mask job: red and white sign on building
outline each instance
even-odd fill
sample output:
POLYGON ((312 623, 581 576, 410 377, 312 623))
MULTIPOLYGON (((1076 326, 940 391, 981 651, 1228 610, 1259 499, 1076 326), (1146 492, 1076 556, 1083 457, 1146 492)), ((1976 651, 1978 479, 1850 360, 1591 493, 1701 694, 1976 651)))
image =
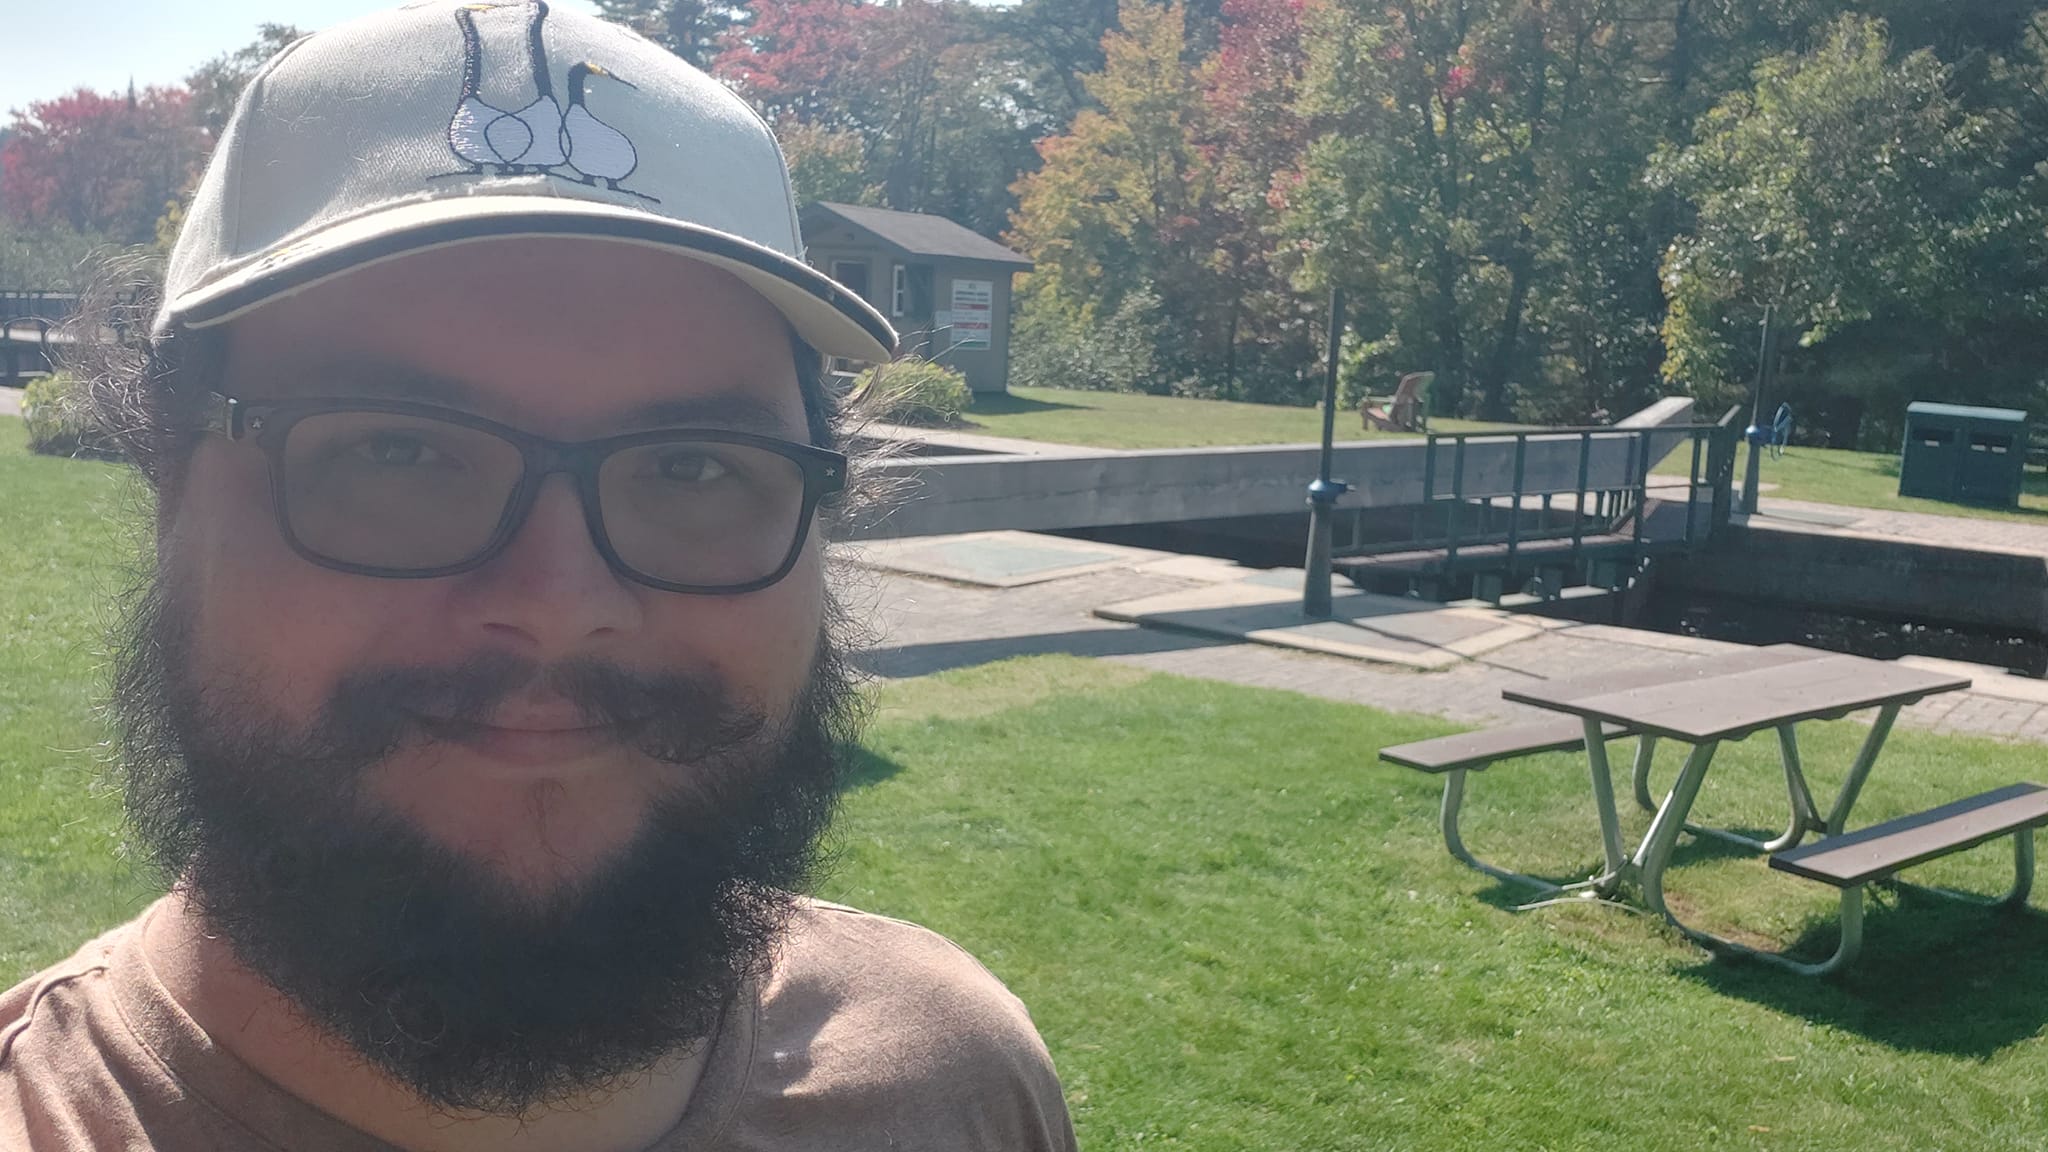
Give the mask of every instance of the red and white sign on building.
POLYGON ((951 309, 939 322, 949 327, 947 343, 956 348, 983 349, 991 347, 992 333, 993 282, 988 280, 956 280, 951 281, 951 309))

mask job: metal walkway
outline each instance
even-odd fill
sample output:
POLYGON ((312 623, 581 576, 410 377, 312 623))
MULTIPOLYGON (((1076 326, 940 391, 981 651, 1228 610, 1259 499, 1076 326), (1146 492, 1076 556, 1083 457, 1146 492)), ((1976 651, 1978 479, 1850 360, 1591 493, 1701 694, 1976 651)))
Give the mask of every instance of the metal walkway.
POLYGON ((1572 585, 1622 589, 1652 556, 1700 549, 1727 523, 1732 507, 1732 478, 1740 430, 1733 410, 1718 423, 1652 429, 1578 428, 1509 433, 1463 433, 1430 436, 1425 458, 1423 501, 1415 507, 1411 540, 1339 550, 1332 567, 1361 587, 1440 600, 1469 596, 1497 602, 1505 593, 1522 590, 1553 597, 1572 585), (1526 467, 1532 441, 1552 448, 1566 436, 1578 440, 1575 480, 1532 480, 1526 467), (1494 449, 1511 442, 1513 465, 1508 475, 1469 466, 1481 444, 1494 449), (1595 460, 1618 449, 1625 455, 1621 470, 1595 468, 1595 460), (1653 470, 1682 464, 1686 472, 1666 483, 1653 470))

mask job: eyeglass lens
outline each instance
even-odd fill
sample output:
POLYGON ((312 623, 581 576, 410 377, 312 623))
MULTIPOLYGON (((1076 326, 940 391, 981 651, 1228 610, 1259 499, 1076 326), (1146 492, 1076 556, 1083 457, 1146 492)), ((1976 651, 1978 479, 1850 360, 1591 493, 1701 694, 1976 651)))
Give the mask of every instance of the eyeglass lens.
MULTIPOLYGON (((523 476, 525 461, 519 447, 488 431, 416 415, 334 411, 304 416, 290 427, 282 452, 286 518, 301 547, 337 563, 396 572, 444 569, 472 560, 491 544, 523 476)), ((624 448, 607 455, 598 472, 599 511, 605 534, 625 567, 658 581, 700 587, 737 586, 761 579, 778 569, 797 537, 805 501, 805 475, 797 462, 762 446, 679 439, 624 448)))

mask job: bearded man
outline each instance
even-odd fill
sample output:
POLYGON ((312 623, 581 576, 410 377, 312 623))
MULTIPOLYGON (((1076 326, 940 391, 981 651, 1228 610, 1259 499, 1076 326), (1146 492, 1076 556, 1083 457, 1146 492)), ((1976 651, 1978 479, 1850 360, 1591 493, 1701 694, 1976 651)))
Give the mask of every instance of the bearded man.
POLYGON ((847 484, 820 354, 885 360, 895 336, 874 309, 803 263, 786 169, 764 123, 719 84, 622 28, 543 6, 429 1, 336 27, 286 48, 249 85, 212 159, 175 246, 146 359, 98 382, 100 408, 156 496, 156 566, 118 641, 115 692, 132 826, 174 882, 142 915, 0 997, 0 1145, 10 1149, 1066 1149, 1074 1140, 1048 1056, 1023 1007, 968 955, 923 928, 802 897, 833 807, 853 708, 815 522, 847 484))

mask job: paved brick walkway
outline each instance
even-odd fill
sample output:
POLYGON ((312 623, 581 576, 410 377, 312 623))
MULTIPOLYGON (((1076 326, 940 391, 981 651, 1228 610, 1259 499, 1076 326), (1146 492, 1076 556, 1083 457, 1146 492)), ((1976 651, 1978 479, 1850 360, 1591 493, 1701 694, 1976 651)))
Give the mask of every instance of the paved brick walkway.
POLYGON ((1934 544, 1976 549, 2002 549, 2048 556, 2048 516, 2043 516, 2038 523, 1866 509, 1811 502, 1778 499, 1765 495, 1758 502, 1764 520, 1811 530, 1839 531, 1896 537, 1934 544))
MULTIPOLYGON (((861 662, 884 678, 914 676, 1026 654, 1067 653, 1116 661, 1164 672, 1292 691, 1396 711, 1435 714, 1474 724, 1537 714, 1501 700, 1501 689, 1513 684, 1634 668, 1652 669, 1695 660, 1730 647, 1716 642, 1595 625, 1568 625, 1441 671, 1419 672, 1261 645, 1137 628, 1095 618, 1092 609, 1123 600, 1201 586, 1201 581, 1118 568, 1006 590, 987 589, 860 569, 845 597, 849 608, 870 626, 873 644, 861 662)), ((2048 686, 1990 669, 1971 669, 1981 688, 1930 699, 1901 716, 1905 726, 2048 744, 2048 686)))

